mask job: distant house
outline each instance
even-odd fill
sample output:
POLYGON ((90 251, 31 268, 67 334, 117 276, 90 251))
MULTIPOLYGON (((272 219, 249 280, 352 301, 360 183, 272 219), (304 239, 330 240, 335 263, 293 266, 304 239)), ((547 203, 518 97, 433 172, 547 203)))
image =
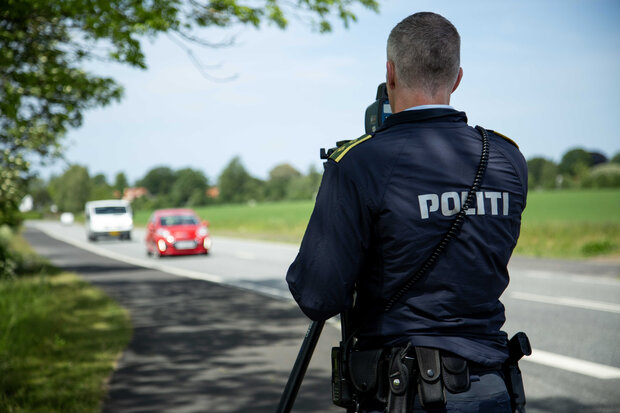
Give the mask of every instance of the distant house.
POLYGON ((147 189, 144 187, 134 187, 132 188, 124 188, 123 195, 122 199, 131 202, 136 199, 141 197, 146 196, 149 194, 147 189))
POLYGON ((211 187, 206 190, 206 196, 212 199, 216 199, 219 197, 220 193, 219 188, 215 186, 213 187, 211 187))

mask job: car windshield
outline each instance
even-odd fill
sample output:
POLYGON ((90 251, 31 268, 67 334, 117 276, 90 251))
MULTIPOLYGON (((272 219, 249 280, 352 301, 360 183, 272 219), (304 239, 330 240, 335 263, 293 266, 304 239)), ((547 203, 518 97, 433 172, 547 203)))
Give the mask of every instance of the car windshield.
POLYGON ((189 215, 173 215, 161 217, 160 222, 162 226, 188 225, 196 225, 199 223, 195 216, 189 215))
POLYGON ((127 212, 125 207, 121 206, 107 206, 105 207, 98 207, 94 208, 95 214, 124 214, 127 212))

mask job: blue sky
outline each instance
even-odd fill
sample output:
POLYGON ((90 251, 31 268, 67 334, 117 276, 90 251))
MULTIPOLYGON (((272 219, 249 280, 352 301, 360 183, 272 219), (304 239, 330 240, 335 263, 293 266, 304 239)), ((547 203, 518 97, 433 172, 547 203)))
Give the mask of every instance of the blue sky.
MULTIPOLYGON (((195 56, 206 65, 219 65, 208 73, 221 77, 238 75, 232 82, 212 82, 201 75, 185 52, 166 36, 144 43, 149 68, 145 71, 110 65, 92 66, 97 73, 114 77, 125 87, 125 96, 121 103, 87 112, 82 128, 70 131, 64 141, 66 161, 87 166, 91 175, 102 172, 111 180, 122 170, 133 183, 156 165, 202 169, 212 184, 232 157, 239 155, 250 174, 265 179, 273 166, 286 161, 305 173, 312 164, 320 169, 319 148, 333 146, 336 141, 355 138, 363 133, 364 110, 374 99, 377 85, 385 79, 385 42, 392 27, 409 14, 419 11, 434 11, 447 17, 459 30, 462 41, 461 63, 465 75, 451 102, 454 107, 467 113, 471 126, 478 124, 498 131, 516 140, 526 158, 541 156, 557 161, 572 147, 600 151, 609 157, 620 151, 620 134, 616 125, 620 109, 620 1, 436 1, 382 0, 380 14, 358 9, 358 22, 345 31, 338 22, 332 34, 313 33, 308 25, 292 20, 286 32, 267 26, 260 30, 236 27, 225 31, 207 31, 201 35, 215 41, 234 33, 238 45, 223 49, 192 48, 195 56)), ((62 171, 67 163, 59 162, 41 172, 43 176, 62 171)))

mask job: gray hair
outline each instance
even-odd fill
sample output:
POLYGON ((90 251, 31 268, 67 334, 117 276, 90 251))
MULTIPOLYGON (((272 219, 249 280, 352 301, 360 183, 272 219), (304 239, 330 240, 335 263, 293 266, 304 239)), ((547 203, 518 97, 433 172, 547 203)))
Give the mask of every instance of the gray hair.
POLYGON ((460 37, 455 27, 445 18, 437 14, 429 12, 420 12, 407 17, 394 27, 389 36, 387 46, 387 58, 394 63, 397 77, 408 88, 416 87, 434 95, 442 87, 452 87, 457 78, 460 66, 460 37))

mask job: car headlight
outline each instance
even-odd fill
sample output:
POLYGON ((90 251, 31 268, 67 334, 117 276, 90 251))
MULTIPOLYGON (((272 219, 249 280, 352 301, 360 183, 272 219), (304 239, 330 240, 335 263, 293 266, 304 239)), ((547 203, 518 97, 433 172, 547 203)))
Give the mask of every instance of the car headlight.
POLYGON ((202 237, 208 235, 208 229, 205 227, 200 227, 197 231, 197 236, 202 237))
POLYGON ((159 228, 156 232, 157 234, 166 239, 167 242, 171 244, 175 242, 175 238, 174 237, 168 230, 159 228))

